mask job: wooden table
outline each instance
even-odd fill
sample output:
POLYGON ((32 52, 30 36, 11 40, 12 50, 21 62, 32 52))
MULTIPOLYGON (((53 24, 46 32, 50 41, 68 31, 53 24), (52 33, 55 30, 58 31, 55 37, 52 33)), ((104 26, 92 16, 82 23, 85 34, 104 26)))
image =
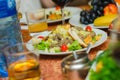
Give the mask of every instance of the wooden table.
MULTIPOLYGON (((65 56, 52 56, 44 55, 40 55, 40 59, 41 73, 44 80, 62 80, 63 78, 61 68, 61 62, 64 57, 67 57, 65 56)), ((89 54, 90 61, 91 59, 92 61, 95 57, 98 51, 103 50, 105 50, 108 46, 110 39, 108 38, 104 43, 99 46, 92 49, 91 50, 89 54)), ((27 30, 21 30, 23 37, 24 42, 26 42, 32 38, 30 37, 29 34, 27 30)), ((50 30, 56 27, 56 25, 61 24, 61 22, 59 23, 49 24, 48 30, 50 30)), ((81 7, 83 8, 87 8, 88 10, 88 6, 86 7, 81 7)))

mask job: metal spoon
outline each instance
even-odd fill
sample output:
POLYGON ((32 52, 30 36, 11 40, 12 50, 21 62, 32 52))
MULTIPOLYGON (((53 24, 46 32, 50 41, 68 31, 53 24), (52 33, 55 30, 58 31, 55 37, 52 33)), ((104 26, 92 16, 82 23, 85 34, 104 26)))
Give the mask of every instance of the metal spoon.
POLYGON ((73 56, 76 61, 78 58, 78 54, 77 56, 76 51, 73 51, 73 56))
MULTIPOLYGON (((88 55, 91 49, 92 43, 90 43, 87 47, 86 51, 85 51, 88 55)), ((77 56, 76 51, 73 51, 73 55, 74 59, 78 59, 78 54, 77 56)))
POLYGON ((92 43, 89 43, 89 44, 87 47, 86 52, 88 55, 91 49, 92 43))

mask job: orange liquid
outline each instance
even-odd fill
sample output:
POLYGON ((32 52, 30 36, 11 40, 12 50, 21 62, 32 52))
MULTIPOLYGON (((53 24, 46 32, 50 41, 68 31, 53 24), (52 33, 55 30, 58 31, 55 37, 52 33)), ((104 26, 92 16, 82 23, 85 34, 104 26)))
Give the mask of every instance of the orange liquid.
POLYGON ((37 64, 35 60, 27 60, 25 61, 18 61, 11 64, 8 68, 9 80, 40 80, 40 72, 38 62, 37 64))
POLYGON ((32 24, 28 26, 29 28, 29 32, 38 32, 42 31, 47 30, 48 26, 46 22, 42 22, 38 23, 32 24))

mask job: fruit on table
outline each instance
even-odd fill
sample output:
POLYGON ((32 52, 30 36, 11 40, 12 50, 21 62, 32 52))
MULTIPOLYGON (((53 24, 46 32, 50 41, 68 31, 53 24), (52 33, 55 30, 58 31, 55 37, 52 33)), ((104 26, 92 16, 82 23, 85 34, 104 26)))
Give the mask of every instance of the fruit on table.
POLYGON ((91 9, 89 10, 82 10, 80 14, 80 23, 85 24, 89 24, 93 23, 95 19, 99 17, 104 15, 104 9, 107 5, 112 4, 116 4, 114 0, 92 0, 91 3, 91 9))
POLYGON ((117 14, 118 12, 117 6, 114 4, 111 4, 107 5, 104 9, 104 15, 113 14, 117 14))
POLYGON ((94 20, 94 25, 97 26, 109 26, 112 21, 117 17, 117 14, 109 14, 111 15, 107 15, 99 17, 94 20))

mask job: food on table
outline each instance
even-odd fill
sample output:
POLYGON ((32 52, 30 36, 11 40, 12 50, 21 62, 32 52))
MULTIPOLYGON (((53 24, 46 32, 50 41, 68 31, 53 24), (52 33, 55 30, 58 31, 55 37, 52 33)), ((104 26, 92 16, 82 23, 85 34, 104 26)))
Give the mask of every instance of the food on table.
POLYGON ((86 26, 85 30, 88 31, 92 31, 92 30, 91 26, 86 26))
POLYGON ((117 14, 111 14, 103 16, 102 16, 95 19, 94 21, 94 25, 97 26, 109 26, 112 21, 117 17, 117 14))
POLYGON ((36 38, 32 38, 32 44, 35 44, 33 45, 38 44, 40 43, 42 39, 38 37, 34 37, 36 38))
POLYGON ((107 5, 112 4, 116 5, 115 1, 113 0, 91 0, 91 9, 89 10, 85 10, 81 11, 80 16, 80 23, 85 24, 89 24, 93 23, 95 19, 99 17, 104 15, 104 9, 107 5))
POLYGON ((114 4, 108 4, 104 9, 104 15, 115 14, 119 13, 118 12, 118 9, 116 5, 114 4))
MULTIPOLYGON (((97 57, 99 58, 96 58, 95 62, 96 60, 96 63, 95 68, 97 69, 91 69, 90 71, 89 80, 119 80, 120 71, 120 67, 119 63, 117 63, 115 59, 113 57, 111 53, 111 50, 110 49, 106 50, 97 57)), ((120 54, 118 53, 120 52, 116 53, 117 54, 120 54)), ((119 55, 115 55, 117 56, 119 55)))
POLYGON ((64 52, 68 50, 68 46, 66 44, 62 44, 61 47, 61 51, 64 52))
POLYGON ((79 34, 78 36, 77 34, 74 29, 75 28, 70 28, 68 31, 68 32, 73 38, 73 39, 78 41, 80 45, 85 46, 83 47, 87 47, 87 45, 88 44, 84 43, 84 41, 82 41, 80 37, 79 38, 79 34))
POLYGON ((70 25, 58 25, 55 30, 52 31, 48 36, 43 38, 39 37, 39 36, 32 39, 33 46, 37 49, 38 49, 44 52, 55 53, 62 52, 66 52, 70 51, 77 50, 87 47, 87 46, 91 41, 93 45, 96 41, 100 40, 102 35, 100 34, 96 34, 91 28, 91 31, 87 31, 87 29, 84 29, 80 27, 70 27, 70 25), (37 42, 34 42, 35 41, 37 42))
MULTIPOLYGON (((47 19, 50 20, 57 20, 62 18, 62 14, 61 9, 60 7, 56 7, 56 9, 54 10, 49 11, 47 14, 47 19)), ((68 17, 72 14, 71 13, 69 10, 65 9, 64 10, 64 17, 68 17)))

